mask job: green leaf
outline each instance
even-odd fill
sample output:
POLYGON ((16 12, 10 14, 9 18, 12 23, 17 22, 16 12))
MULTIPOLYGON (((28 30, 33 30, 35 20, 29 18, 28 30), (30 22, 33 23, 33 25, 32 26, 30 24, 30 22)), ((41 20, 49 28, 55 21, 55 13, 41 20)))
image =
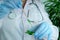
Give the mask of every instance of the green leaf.
POLYGON ((26 33, 30 35, 33 35, 34 33, 34 32, 27 30, 27 32, 26 33))

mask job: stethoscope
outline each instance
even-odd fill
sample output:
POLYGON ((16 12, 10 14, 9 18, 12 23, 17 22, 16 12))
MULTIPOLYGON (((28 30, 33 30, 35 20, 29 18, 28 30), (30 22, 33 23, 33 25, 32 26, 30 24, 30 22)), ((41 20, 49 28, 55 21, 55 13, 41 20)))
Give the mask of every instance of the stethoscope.
MULTIPOLYGON (((40 14, 42 18, 40 21, 36 21, 39 22, 40 22, 44 20, 42 13, 38 6, 34 1, 34 0, 31 1, 33 2, 28 4, 31 5, 37 6, 36 7, 40 14)), ((30 10, 31 9, 28 9, 27 16, 27 18, 29 18, 30 10)), ((32 20, 27 19, 30 24, 31 23, 37 23, 34 21, 30 21, 32 20)))

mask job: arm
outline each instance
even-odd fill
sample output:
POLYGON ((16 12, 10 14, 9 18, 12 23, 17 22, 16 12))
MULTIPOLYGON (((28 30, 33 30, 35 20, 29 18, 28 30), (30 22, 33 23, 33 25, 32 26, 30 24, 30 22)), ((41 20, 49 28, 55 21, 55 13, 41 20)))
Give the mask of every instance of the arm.
POLYGON ((51 38, 53 40, 58 40, 59 32, 58 28, 56 26, 52 25, 52 32, 53 30, 51 38))
MULTIPOLYGON (((58 28, 57 27, 56 25, 55 27, 49 18, 49 16, 44 15, 47 17, 44 17, 46 22, 48 22, 51 26, 52 31, 51 38, 53 40, 58 40, 59 32, 58 28)), ((44 4, 43 7, 45 14, 47 14, 47 15, 49 14, 45 11, 44 4)))
MULTIPOLYGON (((11 21, 10 19, 7 18, 6 16, 7 16, 7 14, 9 14, 12 9, 14 11, 13 9, 21 8, 19 6, 21 6, 21 5, 15 5, 15 2, 13 0, 3 0, 3 2, 0 4, 0 20, 2 21, 0 23, 1 23, 1 29, 0 29, 0 40, 7 40, 8 39, 8 40, 16 40, 17 39, 18 40, 18 38, 15 39, 15 37, 19 36, 18 37, 21 37, 18 35, 18 31, 16 30, 15 25, 16 24, 16 26, 18 25, 19 26, 19 21, 17 20, 18 22, 16 23, 16 20, 11 21), (1 20, 1 19, 4 19, 4 20, 1 20), (4 23, 2 23, 4 21, 4 23), (13 30, 15 30, 14 32, 13 30), (14 35, 14 37, 12 35, 14 35), (15 34, 15 33, 17 33, 15 34), (11 34, 13 34, 11 35, 11 34)), ((18 1, 18 0, 17 0, 18 1)), ((20 2, 20 1, 19 1, 20 2)), ((20 3, 19 4, 20 4, 20 3)), ((18 10, 17 10, 18 11, 18 10)), ((18 13, 18 12, 17 13, 18 13)), ((17 27, 18 28, 18 27, 17 27)), ((18 29, 19 30, 19 29, 18 29)), ((21 39, 21 38, 20 39, 21 39)))
POLYGON ((45 40, 48 39, 48 37, 46 37, 46 35, 49 35, 49 40, 57 40, 58 39, 59 31, 58 31, 58 28, 52 24, 51 20, 49 19, 49 16, 48 13, 46 12, 43 4, 40 4, 40 10, 41 10, 44 20, 46 23, 44 23, 37 29, 37 31, 35 32, 35 37, 40 38, 40 39, 43 39, 45 40), (46 32, 44 33, 44 31, 46 32), (44 27, 46 27, 44 28, 44 27), (45 26, 44 25, 45 25, 45 26), (45 31, 46 30, 46 31, 45 31), (43 34, 43 35, 42 35, 43 34), (39 35, 39 36, 38 36, 39 35))

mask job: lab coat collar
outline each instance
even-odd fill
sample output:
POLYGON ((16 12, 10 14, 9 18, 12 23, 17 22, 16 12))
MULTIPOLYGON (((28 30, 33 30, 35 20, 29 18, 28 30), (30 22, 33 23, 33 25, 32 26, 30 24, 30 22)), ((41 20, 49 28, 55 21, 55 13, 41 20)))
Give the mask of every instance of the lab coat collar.
POLYGON ((27 15, 28 10, 30 2, 31 4, 32 2, 32 0, 27 0, 27 1, 23 10, 24 10, 24 13, 23 14, 27 15))
POLYGON ((27 3, 31 3, 33 1, 31 0, 27 0, 27 3))
MULTIPOLYGON (((30 6, 29 4, 32 3, 32 0, 27 0, 27 1, 23 10, 24 10, 25 13, 22 14, 26 14, 27 17, 28 10, 30 6)), ((34 0, 35 3, 38 3, 38 0, 34 0)))
MULTIPOLYGON (((33 0, 27 0, 27 1, 24 8, 25 9, 27 5, 28 5, 33 2, 31 1, 33 0)), ((40 2, 41 1, 35 0, 33 1, 36 3, 40 2)))
POLYGON ((25 8, 28 4, 32 3, 32 0, 27 0, 27 1, 24 8, 25 10, 25 8))

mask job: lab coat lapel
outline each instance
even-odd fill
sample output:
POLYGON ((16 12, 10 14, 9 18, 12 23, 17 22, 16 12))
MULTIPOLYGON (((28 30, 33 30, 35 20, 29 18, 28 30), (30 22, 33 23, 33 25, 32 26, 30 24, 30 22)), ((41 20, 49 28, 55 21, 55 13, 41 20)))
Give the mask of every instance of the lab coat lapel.
POLYGON ((26 4, 25 5, 24 9, 23 9, 27 17, 28 10, 30 5, 29 4, 33 1, 31 0, 27 0, 26 4))

